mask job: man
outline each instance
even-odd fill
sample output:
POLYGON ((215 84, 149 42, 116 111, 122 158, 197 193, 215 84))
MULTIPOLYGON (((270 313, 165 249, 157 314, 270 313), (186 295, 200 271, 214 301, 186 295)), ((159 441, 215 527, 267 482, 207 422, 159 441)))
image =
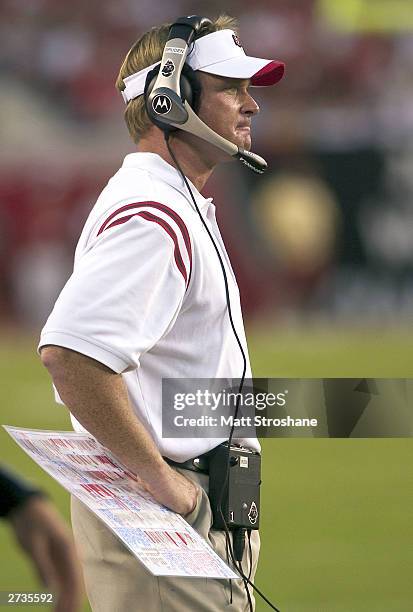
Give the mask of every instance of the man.
POLYGON ((9 521, 11 527, 21 548, 26 552, 38 574, 42 583, 47 591, 54 594, 54 609, 58 612, 75 612, 80 609, 83 596, 82 580, 79 565, 71 535, 56 511, 40 490, 29 485, 7 470, 0 466, 0 517, 9 521))
MULTIPOLYGON (((212 144, 184 131, 175 131, 170 138, 171 155, 161 129, 152 124, 145 111, 144 86, 149 67, 161 60, 171 23, 148 31, 130 50, 120 70, 117 85, 127 103, 125 119, 139 152, 128 155, 118 173, 109 181, 88 218, 76 250, 74 270, 43 330, 40 344, 42 361, 49 371, 62 402, 70 409, 75 430, 86 429, 142 479, 156 500, 184 516, 211 544, 222 557, 226 556, 225 532, 211 529, 211 510, 207 496, 208 475, 203 469, 195 471, 193 461, 221 443, 222 439, 162 438, 161 378, 240 378, 244 362, 230 322, 221 267, 211 237, 221 255, 226 272, 234 324, 246 355, 248 355, 237 286, 215 219, 214 205, 200 193, 216 164, 231 158, 212 144), (185 184, 172 159, 176 157, 211 235, 206 232, 185 184)), ((150 576, 105 527, 78 501, 72 500, 72 522, 84 569, 87 592, 94 611, 143 610, 147 612, 192 610, 213 612, 246 609, 248 599, 240 581, 157 578, 150 576)), ((260 110, 248 91, 251 84, 272 85, 282 77, 283 64, 246 56, 236 34, 236 21, 224 15, 206 25, 196 40, 187 61, 195 69, 201 88, 198 115, 211 129, 247 151, 251 145, 251 119, 260 110)), ((259 551, 259 532, 252 532, 252 563, 246 550, 243 561, 244 571, 254 576, 259 551)), ((253 450, 260 450, 257 439, 243 441, 253 450)), ((248 362, 246 376, 251 376, 248 362)))

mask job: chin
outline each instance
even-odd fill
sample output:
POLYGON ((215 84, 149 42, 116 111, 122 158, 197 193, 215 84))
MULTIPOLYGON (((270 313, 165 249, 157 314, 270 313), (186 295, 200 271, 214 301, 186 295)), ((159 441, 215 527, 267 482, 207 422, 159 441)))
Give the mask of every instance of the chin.
POLYGON ((239 131, 234 134, 232 141, 245 150, 249 151, 251 148, 252 140, 251 142, 251 137, 250 133, 240 133, 239 131))
POLYGON ((239 139, 240 143, 238 146, 239 146, 245 150, 248 151, 250 151, 252 144, 251 139, 248 135, 247 137, 241 138, 239 139))

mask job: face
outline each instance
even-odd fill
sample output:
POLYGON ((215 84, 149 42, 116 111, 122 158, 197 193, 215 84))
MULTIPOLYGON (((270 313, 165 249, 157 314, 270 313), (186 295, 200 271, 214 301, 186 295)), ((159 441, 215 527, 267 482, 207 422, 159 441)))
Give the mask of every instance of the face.
MULTIPOLYGON (((259 106, 251 96, 249 92, 250 80, 235 79, 198 72, 202 88, 201 101, 198 115, 208 126, 222 136, 235 144, 247 150, 251 149, 251 118, 259 112, 259 106)), ((229 159, 215 147, 213 147, 216 156, 223 159, 229 159)))

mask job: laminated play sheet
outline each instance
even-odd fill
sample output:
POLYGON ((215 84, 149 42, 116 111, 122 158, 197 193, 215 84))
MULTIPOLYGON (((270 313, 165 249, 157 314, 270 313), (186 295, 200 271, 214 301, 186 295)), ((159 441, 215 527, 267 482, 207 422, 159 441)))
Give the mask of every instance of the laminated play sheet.
POLYGON ((80 500, 106 524, 124 544, 147 568, 153 575, 220 578, 239 578, 200 535, 180 516, 156 502, 144 488, 138 477, 118 462, 111 453, 88 434, 24 429, 4 425, 6 430, 27 454, 66 489, 80 500))

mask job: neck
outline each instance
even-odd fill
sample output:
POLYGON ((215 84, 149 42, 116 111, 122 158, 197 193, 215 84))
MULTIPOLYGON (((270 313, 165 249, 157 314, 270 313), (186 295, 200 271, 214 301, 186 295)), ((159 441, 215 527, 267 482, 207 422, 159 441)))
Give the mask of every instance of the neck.
MULTIPOLYGON (((170 147, 180 166, 186 177, 194 184, 198 191, 202 190, 213 170, 215 164, 202 158, 199 152, 200 148, 196 138, 188 134, 179 133, 179 136, 173 133, 170 137, 169 142, 170 147)), ((168 150, 163 133, 157 128, 151 128, 146 135, 141 138, 138 145, 138 152, 149 152, 157 154, 165 161, 174 167, 176 167, 174 162, 168 150)))

